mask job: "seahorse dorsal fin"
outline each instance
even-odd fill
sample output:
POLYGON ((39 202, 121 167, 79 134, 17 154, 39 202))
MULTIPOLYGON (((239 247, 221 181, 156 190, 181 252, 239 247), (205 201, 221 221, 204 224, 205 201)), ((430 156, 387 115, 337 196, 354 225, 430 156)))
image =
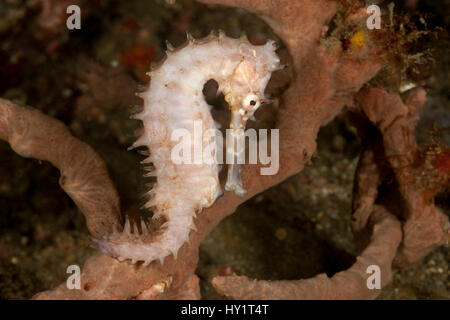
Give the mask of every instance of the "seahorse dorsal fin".
POLYGON ((175 48, 174 47, 168 40, 164 41, 166 42, 166 46, 168 51, 174 51, 175 48))
POLYGON ((195 39, 192 35, 191 33, 187 32, 186 31, 186 36, 189 43, 189 44, 193 44, 195 43, 195 39))

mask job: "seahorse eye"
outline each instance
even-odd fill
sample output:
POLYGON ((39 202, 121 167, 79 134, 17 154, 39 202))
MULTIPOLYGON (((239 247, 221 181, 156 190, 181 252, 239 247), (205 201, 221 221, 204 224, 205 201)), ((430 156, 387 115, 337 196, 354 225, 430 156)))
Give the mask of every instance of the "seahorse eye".
POLYGON ((254 94, 250 94, 246 96, 246 97, 243 101, 242 105, 244 108, 251 109, 257 109, 260 105, 260 101, 259 97, 254 94))

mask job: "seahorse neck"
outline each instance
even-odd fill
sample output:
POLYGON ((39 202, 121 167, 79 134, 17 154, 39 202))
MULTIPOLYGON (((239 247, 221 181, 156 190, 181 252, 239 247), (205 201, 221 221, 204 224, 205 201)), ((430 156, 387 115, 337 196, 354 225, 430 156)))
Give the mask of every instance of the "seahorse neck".
POLYGON ((178 94, 184 94, 184 98, 189 101, 192 96, 200 94, 203 88, 204 83, 211 79, 216 80, 220 86, 232 75, 236 65, 240 62, 241 56, 235 42, 238 40, 227 40, 225 41, 211 40, 210 41, 198 44, 191 44, 179 51, 169 54, 163 66, 158 72, 161 81, 168 89, 181 90, 178 94))

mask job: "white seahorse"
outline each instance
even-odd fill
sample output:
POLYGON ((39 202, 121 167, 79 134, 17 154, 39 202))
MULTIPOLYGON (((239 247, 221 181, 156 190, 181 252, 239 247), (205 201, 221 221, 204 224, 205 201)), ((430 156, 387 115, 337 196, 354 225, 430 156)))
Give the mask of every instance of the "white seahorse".
MULTIPOLYGON (((193 138, 191 151, 195 152, 193 145, 201 145, 204 151, 211 143, 211 137, 194 135, 194 121, 201 121, 203 132, 217 127, 210 113, 211 107, 206 102, 202 91, 206 82, 211 79, 216 80, 231 109, 231 118, 230 129, 235 140, 241 137, 247 121, 265 99, 264 91, 273 71, 280 69, 279 59, 275 52, 276 48, 274 41, 268 41, 265 45, 257 46, 250 44, 245 36, 238 39, 230 38, 221 33, 217 36, 211 35, 203 39, 197 40, 188 35, 188 42, 176 51, 169 43, 166 58, 159 67, 149 73, 151 77, 151 83, 148 89, 140 95, 144 101, 144 110, 133 117, 143 122, 144 132, 132 147, 146 146, 151 154, 143 163, 152 163, 154 170, 149 174, 157 177, 157 182, 149 193, 149 199, 145 207, 154 209, 154 219, 163 217, 165 221, 156 239, 150 235, 145 223, 141 221, 142 234, 138 234, 138 228, 134 224, 133 233, 127 217, 123 232, 116 231, 104 239, 96 240, 100 250, 120 260, 143 261, 145 265, 156 260, 163 262, 164 258, 171 254, 176 255, 179 249, 188 240, 191 229, 195 229, 194 218, 204 208, 210 207, 222 193, 219 181, 219 169, 214 153, 203 155, 201 164, 174 163, 171 158, 171 153, 177 142, 170 139, 174 130, 185 129, 193 138)), ((236 164, 230 164, 225 189, 241 195, 245 194, 241 179, 241 167, 236 164)), ((237 143, 234 143, 235 149, 225 151, 236 158, 242 150, 236 150, 237 143)))

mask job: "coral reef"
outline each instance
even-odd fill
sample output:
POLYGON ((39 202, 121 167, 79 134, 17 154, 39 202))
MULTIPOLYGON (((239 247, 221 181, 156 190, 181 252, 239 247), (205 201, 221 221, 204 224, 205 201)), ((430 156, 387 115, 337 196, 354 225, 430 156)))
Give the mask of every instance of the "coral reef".
MULTIPOLYGON (((355 179, 352 227, 362 251, 356 263, 348 270, 339 273, 330 278, 323 274, 307 280, 272 281, 254 280, 236 276, 216 277, 212 282, 217 291, 230 298, 292 299, 355 298, 374 298, 380 290, 367 290, 365 283, 367 265, 379 264, 382 274, 382 287, 391 280, 391 265, 405 267, 417 261, 432 249, 448 240, 448 221, 423 192, 417 189, 412 179, 416 170, 414 166, 418 153, 413 134, 419 111, 425 100, 424 90, 417 89, 407 92, 402 96, 379 89, 368 89, 362 87, 378 73, 385 63, 369 36, 349 50, 342 46, 340 39, 327 39, 328 26, 337 11, 338 2, 324 0, 280 1, 276 4, 267 1, 203 0, 209 4, 219 4, 244 8, 261 16, 283 40, 290 54, 291 85, 281 97, 275 127, 280 129, 280 170, 276 176, 259 176, 259 166, 247 165, 243 168, 243 185, 248 191, 243 199, 229 192, 195 218, 196 232, 191 232, 189 242, 181 247, 176 259, 171 255, 163 263, 155 262, 147 266, 118 261, 101 253, 94 253, 83 266, 82 290, 68 290, 65 284, 34 296, 39 299, 150 299, 187 299, 200 298, 198 279, 194 273, 198 258, 198 245, 224 217, 233 213, 238 205, 258 193, 302 170, 316 150, 316 139, 319 128, 349 109, 363 139, 363 150, 355 179), (386 172, 393 172, 394 182, 387 181, 386 172)), ((37 112, 16 106, 6 100, 0 100, 0 138, 9 142, 14 150, 24 156, 48 160, 62 171, 61 184, 87 217, 89 230, 94 237, 104 235, 121 224, 118 198, 100 158, 88 147, 70 136, 62 124, 37 112), (70 145, 84 151, 62 153, 70 145), (40 121, 43 125, 37 133, 31 121, 40 121), (82 159, 72 157, 83 153, 82 159)), ((365 21, 365 10, 355 10, 343 20, 350 24, 365 21)))

